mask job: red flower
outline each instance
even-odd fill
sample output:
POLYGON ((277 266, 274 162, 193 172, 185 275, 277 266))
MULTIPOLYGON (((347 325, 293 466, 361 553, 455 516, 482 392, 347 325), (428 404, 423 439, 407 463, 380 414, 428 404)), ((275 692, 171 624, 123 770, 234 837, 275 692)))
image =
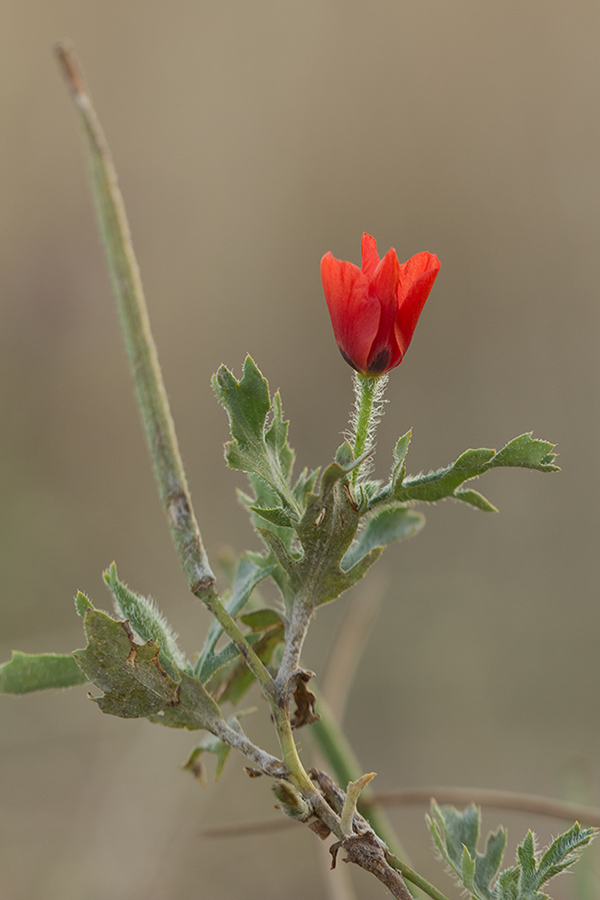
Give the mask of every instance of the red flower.
POLYGON ((436 255, 426 252, 419 253, 401 265, 393 248, 380 260, 374 238, 364 232, 361 243, 362 267, 334 258, 329 251, 321 260, 321 278, 335 337, 342 356, 355 370, 364 375, 379 376, 400 364, 412 338, 420 314, 440 268, 440 264, 436 255))

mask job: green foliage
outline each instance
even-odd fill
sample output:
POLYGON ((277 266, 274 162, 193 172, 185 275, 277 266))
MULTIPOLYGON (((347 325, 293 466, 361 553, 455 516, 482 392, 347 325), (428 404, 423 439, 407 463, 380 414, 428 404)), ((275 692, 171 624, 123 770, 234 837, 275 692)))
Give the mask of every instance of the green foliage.
POLYGON ((517 849, 517 864, 499 872, 506 845, 506 831, 501 828, 488 836, 484 854, 477 851, 480 832, 481 812, 475 805, 468 806, 462 813, 449 806, 440 808, 433 802, 428 824, 434 841, 442 856, 454 872, 458 881, 469 893, 473 900, 550 900, 549 895, 539 890, 549 880, 577 861, 583 848, 591 841, 597 832, 594 828, 583 829, 576 823, 566 832, 556 838, 538 861, 534 836, 530 830, 517 849))
POLYGON ((103 574, 104 579, 112 593, 117 614, 127 620, 136 637, 142 641, 154 641, 159 647, 158 661, 172 679, 177 680, 177 669, 186 669, 187 663, 185 657, 177 645, 176 636, 158 609, 154 600, 134 593, 118 579, 116 566, 114 562, 103 574))
POLYGON ((193 729, 210 727, 211 723, 220 718, 219 708, 200 682, 183 672, 178 672, 179 680, 174 680, 165 670, 159 660, 159 647, 152 639, 143 644, 137 644, 127 622, 116 621, 103 612, 90 607, 85 614, 84 625, 88 643, 86 649, 74 651, 73 657, 86 678, 102 690, 105 694, 95 701, 103 712, 125 718, 150 717, 163 724, 193 729))
POLYGON ((425 524, 425 517, 406 506, 383 507, 368 518, 365 526, 344 556, 341 562, 342 570, 347 571, 367 556, 371 551, 416 534, 425 524))
POLYGON ((0 666, 0 693, 15 694, 22 694, 50 688, 64 688, 86 683, 88 679, 78 666, 72 656, 51 653, 29 654, 18 651, 13 651, 12 658, 0 666))
MULTIPOLYGON (((252 633, 246 635, 246 639, 263 663, 270 665, 276 653, 283 643, 284 637, 284 622, 275 610, 260 610, 240 617, 243 623, 251 626, 252 633)), ((234 655, 235 662, 232 666, 220 670, 208 680, 207 685, 210 691, 218 697, 220 703, 229 702, 236 705, 253 685, 253 676, 244 661, 238 658, 239 654, 234 655)), ((226 653, 232 644, 227 644, 222 653, 226 653)))
MULTIPOLYGON (((356 477, 356 471, 369 453, 355 460, 351 445, 346 441, 337 451, 335 461, 323 470, 304 470, 294 484, 292 477, 294 454, 288 443, 288 421, 284 421, 279 393, 271 400, 267 382, 251 358, 246 357, 241 381, 222 365, 213 380, 216 394, 228 412, 233 440, 225 445, 228 466, 247 471, 252 493, 239 495, 251 513, 253 525, 267 547, 267 554, 247 554, 251 563, 273 577, 280 589, 289 611, 296 601, 313 608, 335 599, 361 579, 387 545, 416 533, 425 524, 422 516, 410 508, 416 502, 432 503, 450 496, 488 512, 496 508, 478 492, 463 485, 494 467, 522 467, 544 472, 555 471, 553 445, 526 434, 512 440, 498 452, 491 449, 467 450, 452 465, 426 475, 406 477, 406 458, 412 432, 405 433, 395 445, 393 472, 388 484, 356 477)), ((203 648, 199 670, 208 676, 214 669, 214 662, 224 663, 234 651, 229 650, 210 663, 208 656, 212 649, 203 648)))
MULTIPOLYGON (((256 586, 274 570, 274 565, 260 566, 249 559, 241 558, 236 569, 230 596, 226 607, 231 616, 235 618, 248 602, 256 586)), ((195 672, 202 682, 206 681, 215 671, 238 654, 237 648, 231 644, 227 645, 229 657, 214 653, 217 643, 223 632, 223 627, 214 619, 209 628, 202 651, 199 655, 195 668, 195 672)))
POLYGON ((360 511, 347 477, 356 466, 349 445, 345 444, 338 450, 336 461, 328 466, 321 476, 318 492, 312 492, 307 495, 305 513, 295 529, 301 552, 291 553, 280 538, 269 529, 258 529, 275 556, 288 579, 287 596, 301 597, 307 605, 317 606, 335 599, 359 580, 382 552, 383 546, 373 547, 362 555, 353 566, 344 571, 341 563, 352 543, 360 522, 360 511))
POLYGON ((371 500, 371 508, 382 503, 415 501, 433 503, 448 497, 452 497, 475 506, 484 511, 496 511, 495 507, 484 497, 475 490, 461 488, 464 483, 481 475, 492 468, 501 467, 519 467, 544 472, 558 471, 559 467, 554 464, 553 444, 533 438, 530 432, 512 440, 497 452, 491 449, 467 450, 451 465, 426 475, 406 478, 404 462, 410 437, 409 433, 398 441, 395 452, 395 463, 390 482, 371 500))
POLYGON ((272 490, 277 497, 282 510, 286 512, 290 521, 298 520, 298 505, 289 485, 295 455, 287 442, 288 422, 283 420, 281 400, 277 393, 271 402, 267 382, 250 356, 246 356, 243 368, 243 377, 239 381, 223 364, 213 378, 213 387, 218 398, 228 412, 233 440, 225 445, 226 462, 230 467, 259 475, 272 490))

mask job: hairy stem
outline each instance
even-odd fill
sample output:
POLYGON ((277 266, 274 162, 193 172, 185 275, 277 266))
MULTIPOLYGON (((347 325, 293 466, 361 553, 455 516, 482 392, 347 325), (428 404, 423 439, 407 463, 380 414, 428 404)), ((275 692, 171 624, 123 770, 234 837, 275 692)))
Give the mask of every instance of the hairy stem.
POLYGON ((215 579, 206 554, 193 508, 154 340, 152 334, 137 261, 134 252, 124 204, 111 154, 76 60, 68 47, 60 44, 56 49, 64 74, 82 118, 88 145, 92 176, 92 187, 100 230, 104 245, 141 417, 161 497, 173 540, 192 593, 204 602, 236 645, 263 688, 272 691, 272 679, 262 662, 246 641, 238 627, 221 602, 214 588, 215 579))
POLYGON ((290 685, 290 681, 299 670, 300 656, 312 615, 312 610, 298 596, 293 605, 286 631, 283 655, 275 681, 277 690, 282 702, 287 702, 288 697, 284 697, 286 690, 290 685))
POLYGON ((232 728, 223 720, 215 720, 211 731, 224 742, 244 755, 251 761, 263 772, 268 775, 279 778, 287 778, 289 773, 285 763, 258 747, 243 734, 232 728))
MULTIPOLYGON (((388 376, 384 375, 379 377, 362 375, 354 372, 355 405, 351 423, 351 434, 354 456, 357 459, 372 448, 374 444, 375 430, 378 420, 381 415, 383 393, 387 384, 388 376)), ((364 463, 353 471, 352 478, 353 486, 357 483, 360 469, 365 472, 364 463)))

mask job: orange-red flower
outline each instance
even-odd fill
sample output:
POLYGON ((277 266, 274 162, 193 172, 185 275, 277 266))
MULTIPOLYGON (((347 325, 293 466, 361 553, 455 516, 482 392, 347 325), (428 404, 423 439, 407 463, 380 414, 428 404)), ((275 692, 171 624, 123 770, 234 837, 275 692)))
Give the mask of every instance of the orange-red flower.
POLYGON ((335 337, 342 356, 356 370, 364 375, 379 376, 399 365, 410 343, 420 314, 440 268, 440 264, 436 255, 426 252, 419 253, 401 265, 393 248, 380 260, 374 238, 364 232, 361 245, 362 269, 351 263, 334 258, 329 251, 321 259, 321 278, 335 337))

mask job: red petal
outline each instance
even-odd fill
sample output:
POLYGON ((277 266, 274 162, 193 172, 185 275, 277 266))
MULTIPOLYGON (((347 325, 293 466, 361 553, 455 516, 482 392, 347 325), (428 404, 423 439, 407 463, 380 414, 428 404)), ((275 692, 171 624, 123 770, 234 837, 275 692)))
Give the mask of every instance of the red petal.
POLYGON ((376 246, 376 242, 374 238, 365 232, 362 236, 361 244, 362 270, 370 279, 372 277, 380 261, 376 246))
POLYGON ((410 343, 420 315, 440 268, 440 263, 436 255, 425 252, 421 252, 399 267, 399 302, 400 306, 396 321, 396 336, 403 355, 410 343))
POLYGON ((338 260, 328 253, 321 259, 321 277, 335 337, 341 352, 357 370, 365 372, 370 350, 378 330, 380 315, 380 306, 376 299, 369 297, 368 279, 358 267, 349 262, 338 260))

